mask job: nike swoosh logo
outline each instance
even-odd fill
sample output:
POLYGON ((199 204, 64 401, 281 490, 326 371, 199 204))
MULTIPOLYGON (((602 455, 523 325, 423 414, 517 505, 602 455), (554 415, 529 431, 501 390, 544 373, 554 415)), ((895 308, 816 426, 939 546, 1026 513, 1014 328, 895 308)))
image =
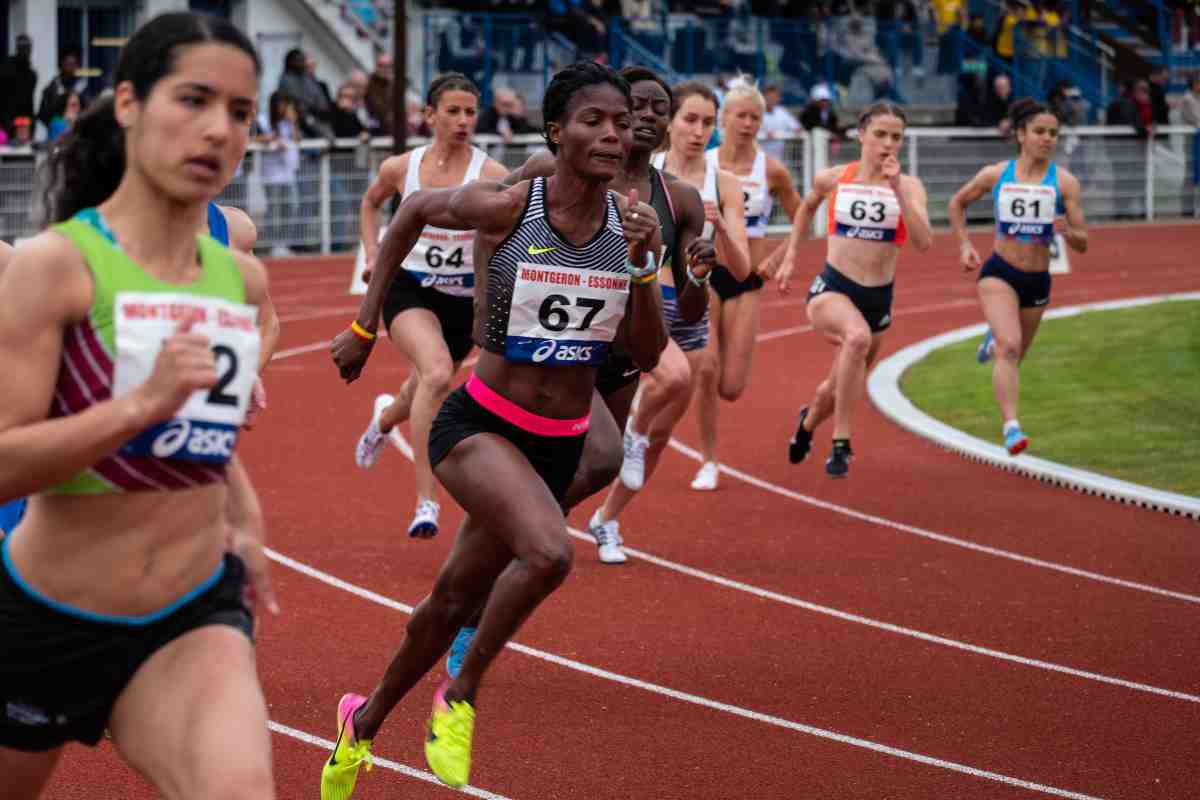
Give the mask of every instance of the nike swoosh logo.
POLYGON ((556 247, 536 247, 531 244, 528 248, 528 255, 537 255, 547 253, 556 250, 556 247))

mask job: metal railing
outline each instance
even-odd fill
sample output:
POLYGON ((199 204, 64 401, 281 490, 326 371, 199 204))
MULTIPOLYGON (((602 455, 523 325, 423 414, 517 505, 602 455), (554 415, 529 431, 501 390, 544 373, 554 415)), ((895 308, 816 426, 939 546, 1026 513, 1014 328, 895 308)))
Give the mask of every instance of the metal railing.
MULTIPOLYGON (((262 179, 261 147, 253 144, 240 171, 218 201, 247 210, 258 226, 260 253, 332 253, 357 247, 360 200, 383 159, 390 155, 391 139, 381 138, 367 142, 310 140, 300 143, 303 154, 298 172, 285 184, 265 184, 262 179)), ((1151 219, 1195 215, 1199 201, 1196 178, 1200 152, 1197 130, 1186 126, 1162 127, 1154 139, 1138 139, 1130 127, 1090 126, 1063 129, 1057 161, 1082 181, 1084 211, 1091 223, 1117 219, 1151 219)), ((909 128, 901 161, 906 172, 920 177, 927 188, 930 219, 936 225, 946 225, 949 198, 984 165, 1014 157, 1014 145, 990 128, 909 128)), ((36 233, 39 204, 35 181, 36 152, 25 148, 0 148, 0 238, 10 241, 36 233)), ((836 139, 819 129, 762 144, 790 168, 799 189, 806 193, 820 169, 856 160, 861 153, 857 141, 836 139)), ((515 168, 544 146, 539 135, 518 136, 506 143, 495 135, 480 135, 475 142, 504 165, 515 168)), ((969 208, 969 221, 981 223, 991 220, 991 198, 987 195, 969 208)), ((787 232, 790 222, 778 206, 771 221, 773 233, 787 232)))

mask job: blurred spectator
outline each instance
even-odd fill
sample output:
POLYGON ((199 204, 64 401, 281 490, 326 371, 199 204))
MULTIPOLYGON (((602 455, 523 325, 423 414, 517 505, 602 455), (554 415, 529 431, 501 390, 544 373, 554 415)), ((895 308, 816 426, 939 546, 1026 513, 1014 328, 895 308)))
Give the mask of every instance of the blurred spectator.
POLYGON ((1066 129, 1060 133, 1060 150, 1067 166, 1076 177, 1086 185, 1090 176, 1089 166, 1086 160, 1086 150, 1079 135, 1073 132, 1071 128, 1086 125, 1090 117, 1090 104, 1083 96, 1081 90, 1070 81, 1064 80, 1056 84, 1052 90, 1048 99, 1048 105, 1066 129))
POLYGON ((52 118, 48 126, 47 141, 54 141, 71 128, 82 110, 82 101, 79 94, 73 91, 68 93, 62 114, 52 118))
POLYGON ((8 143, 10 147, 15 147, 32 146, 34 136, 33 129, 33 119, 30 117, 18 117, 13 120, 13 132, 8 143))
POLYGON ((0 68, 0 84, 5 87, 0 114, 2 118, 0 123, 7 127, 10 133, 13 120, 19 117, 33 118, 35 109, 34 98, 38 77, 31 64, 32 40, 27 34, 21 34, 16 37, 16 51, 0 68))
POLYGON ((876 20, 876 43, 889 65, 895 70, 900 70, 904 66, 903 53, 909 53, 913 75, 918 77, 923 76, 924 46, 921 13, 914 0, 875 0, 874 9, 876 20))
POLYGON ((1183 124, 1193 127, 1190 141, 1185 142, 1188 161, 1184 176, 1182 212, 1185 216, 1198 216, 1197 194, 1200 190, 1200 72, 1191 78, 1188 91, 1179 103, 1183 124))
POLYGON ((849 84, 856 73, 861 72, 871 85, 874 99, 886 98, 894 100, 900 99, 895 91, 893 70, 875 44, 875 22, 852 8, 852 13, 833 19, 830 48, 834 57, 834 82, 849 84))
POLYGON ((1026 9, 1020 0, 1006 0, 1005 12, 998 23, 994 33, 992 46, 996 56, 1008 63, 1012 63, 1018 42, 1017 40, 1019 28, 1027 21, 1026 9))
POLYGON ((986 78, 987 66, 985 62, 975 59, 963 60, 958 78, 958 88, 954 124, 961 127, 986 127, 992 124, 988 121, 986 112, 988 93, 986 78))
POLYGON ((828 87, 823 84, 818 84, 811 90, 809 102, 802 111, 800 122, 804 129, 810 131, 816 128, 822 128, 829 131, 835 136, 843 136, 845 129, 838 120, 837 114, 832 105, 832 95, 828 87))
POLYGON ((302 136, 308 138, 332 138, 331 122, 333 105, 327 89, 314 77, 315 60, 310 59, 300 48, 292 48, 285 56, 284 71, 279 82, 278 91, 293 100, 300 115, 299 125, 302 136))
POLYGON ((933 11, 938 34, 938 73, 956 75, 960 70, 963 54, 962 36, 966 25, 966 4, 961 0, 933 0, 933 11))
POLYGON ((273 244, 269 253, 273 256, 291 255, 290 243, 295 239, 292 225, 296 200, 294 193, 300 164, 299 139, 299 114, 294 100, 282 91, 277 91, 270 96, 268 114, 258 122, 261 132, 257 140, 268 147, 262 154, 261 176, 268 203, 268 218, 265 241, 273 244))
POLYGON ((357 244, 357 201, 366 190, 369 162, 369 154, 364 143, 369 141, 370 133, 362 123, 357 112, 362 103, 361 97, 356 87, 348 82, 339 87, 335 103, 332 121, 333 132, 339 140, 357 139, 360 144, 333 148, 330 157, 330 168, 332 195, 332 239, 336 250, 357 244))
POLYGON ((991 89, 983 108, 982 119, 982 126, 997 127, 1002 135, 1007 135, 1010 123, 1008 117, 1009 109, 1013 101, 1011 80, 1006 74, 998 74, 993 79, 991 89))
POLYGON ((368 79, 365 97, 365 103, 367 111, 374 119, 378 120, 381 132, 389 136, 392 132, 392 97, 393 63, 392 56, 386 53, 379 53, 376 58, 376 64, 375 69, 368 79))
POLYGON ((1146 163, 1144 147, 1140 142, 1151 136, 1153 122, 1148 83, 1144 81, 1123 83, 1120 96, 1107 108, 1106 121, 1107 125, 1133 126, 1134 134, 1126 136, 1107 136, 1104 140, 1108 155, 1113 182, 1114 210, 1118 217, 1139 217, 1143 216, 1145 187, 1146 163))
POLYGON ((410 91, 406 93, 406 111, 407 137, 432 137, 432 131, 426 120, 425 113, 425 104, 421 97, 414 92, 410 91))
POLYGON ((1169 72, 1165 66, 1158 66, 1150 73, 1148 88, 1151 107, 1151 117, 1153 125, 1168 125, 1170 108, 1167 97, 1169 72))
POLYGON ((622 13, 619 0, 566 0, 567 4, 566 34, 579 49, 581 57, 595 60, 602 63, 606 63, 609 47, 608 21, 612 17, 621 17, 622 13))
POLYGON ((498 87, 493 89, 493 103, 491 107, 483 110, 479 115, 476 131, 480 133, 498 133, 506 143, 511 142, 514 135, 536 133, 537 129, 524 116, 523 102, 513 89, 506 87, 498 87))
POLYGON ((36 119, 49 129, 52 120, 63 115, 69 95, 73 92, 78 95, 84 108, 90 103, 92 96, 90 92, 88 78, 76 75, 80 65, 79 51, 68 49, 60 53, 59 62, 60 73, 51 80, 43 90, 36 119))
POLYGON ((778 86, 771 84, 763 86, 762 93, 766 108, 758 137, 765 152, 780 161, 784 160, 785 143, 781 139, 801 130, 802 126, 790 112, 780 104, 781 92, 778 86))
POLYGON ((361 125, 373 135, 379 132, 382 123, 371 114, 366 105, 366 99, 369 80, 367 73, 356 69, 349 74, 346 84, 356 92, 358 100, 356 110, 356 114, 361 125))
POLYGON ((331 125, 334 136, 339 139, 352 138, 360 138, 370 135, 367 127, 363 125, 358 113, 358 109, 361 105, 361 99, 355 86, 347 82, 339 87, 331 121, 331 125))

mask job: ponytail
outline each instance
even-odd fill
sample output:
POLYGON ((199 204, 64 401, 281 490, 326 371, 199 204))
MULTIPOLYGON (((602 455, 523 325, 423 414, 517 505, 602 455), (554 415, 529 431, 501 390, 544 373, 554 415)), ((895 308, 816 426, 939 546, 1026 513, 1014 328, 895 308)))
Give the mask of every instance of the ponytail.
POLYGON ((68 220, 81 210, 98 205, 111 196, 121 182, 125 167, 125 134, 115 117, 115 104, 112 94, 108 93, 94 102, 52 146, 48 156, 40 167, 44 206, 44 224, 54 224, 68 220))

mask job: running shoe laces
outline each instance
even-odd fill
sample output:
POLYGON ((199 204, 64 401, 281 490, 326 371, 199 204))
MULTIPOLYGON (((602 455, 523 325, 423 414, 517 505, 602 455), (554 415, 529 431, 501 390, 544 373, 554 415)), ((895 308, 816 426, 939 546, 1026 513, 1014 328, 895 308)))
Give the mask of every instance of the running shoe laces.
POLYGON ((594 516, 589 527, 589 532, 595 540, 598 547, 598 555, 600 562, 608 564, 618 564, 627 562, 627 556, 621 547, 623 540, 619 532, 619 524, 617 520, 609 520, 602 523, 594 516))
POLYGON ((622 483, 631 491, 639 491, 644 484, 645 472, 645 453, 649 443, 649 437, 637 433, 628 425, 623 442, 624 456, 620 474, 622 483))
POLYGON ((379 425, 380 418, 384 410, 393 402, 393 398, 386 394, 379 394, 375 401, 372 418, 367 428, 358 441, 356 448, 356 464, 361 468, 370 470, 378 460, 387 437, 381 431, 379 425))

